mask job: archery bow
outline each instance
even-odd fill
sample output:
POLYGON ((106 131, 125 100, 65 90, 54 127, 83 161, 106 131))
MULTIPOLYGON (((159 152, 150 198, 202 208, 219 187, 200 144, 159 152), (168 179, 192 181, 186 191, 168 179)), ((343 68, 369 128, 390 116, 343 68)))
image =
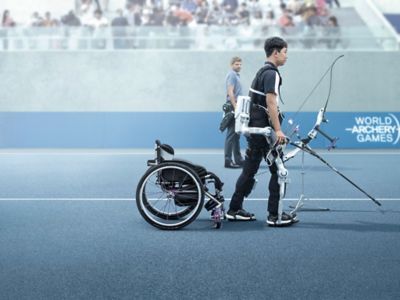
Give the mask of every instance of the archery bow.
MULTIPOLYGON (((317 115, 317 119, 312 129, 308 132, 307 137, 295 142, 290 142, 288 143, 296 148, 294 149, 283 156, 283 161, 285 162, 294 157, 298 152, 303 151, 317 158, 335 172, 363 193, 376 204, 381 207, 381 203, 362 189, 351 180, 331 165, 316 152, 308 146, 311 141, 316 138, 317 134, 319 133, 329 140, 332 143, 328 149, 335 148, 335 144, 338 138, 333 138, 321 130, 321 123, 327 123, 328 121, 325 117, 325 113, 327 108, 331 93, 332 86, 333 68, 335 64, 338 60, 345 55, 339 55, 333 62, 317 83, 312 90, 307 96, 298 109, 294 115, 293 119, 295 118, 302 108, 319 85, 326 76, 329 71, 330 73, 330 79, 329 90, 327 98, 324 107, 320 109, 317 115)), ((292 127, 293 133, 298 131, 298 125, 294 125, 294 131, 292 127)))
MULTIPOLYGON (((311 140, 315 138, 318 132, 328 139, 331 143, 330 148, 335 148, 335 144, 338 138, 333 138, 328 135, 319 128, 322 122, 326 123, 329 121, 325 118, 325 114, 330 98, 332 89, 333 75, 333 69, 335 65, 338 60, 345 56, 342 54, 335 58, 335 59, 328 68, 311 90, 309 94, 305 98, 301 104, 299 108, 295 113, 289 122, 290 125, 296 118, 298 114, 302 109, 306 103, 310 98, 314 92, 321 83, 328 73, 330 74, 328 95, 323 108, 318 112, 317 121, 305 140, 302 142, 308 144, 311 140)), ((292 132, 289 136, 293 134, 297 125, 293 125, 293 127, 289 130, 292 132)))

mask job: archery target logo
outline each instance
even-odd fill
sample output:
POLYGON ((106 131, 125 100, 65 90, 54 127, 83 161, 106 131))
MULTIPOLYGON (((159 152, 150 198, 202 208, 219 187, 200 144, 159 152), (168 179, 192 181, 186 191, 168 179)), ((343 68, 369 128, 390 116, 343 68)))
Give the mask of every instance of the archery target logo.
POLYGON ((356 137, 357 142, 362 143, 384 143, 397 144, 400 139, 400 124, 398 119, 393 113, 388 113, 387 115, 377 116, 379 115, 369 116, 358 116, 354 117, 354 126, 344 129, 349 132, 356 137))

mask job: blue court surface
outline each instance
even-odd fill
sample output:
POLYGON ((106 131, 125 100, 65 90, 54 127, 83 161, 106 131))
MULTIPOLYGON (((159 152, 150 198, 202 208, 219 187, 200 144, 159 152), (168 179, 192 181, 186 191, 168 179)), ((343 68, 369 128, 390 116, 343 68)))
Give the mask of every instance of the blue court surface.
MULTIPOLYGON (((310 200, 305 202, 305 208, 329 207, 330 211, 302 211, 298 213, 300 223, 288 228, 271 228, 265 225, 266 213, 266 183, 270 176, 265 165, 259 171, 257 186, 245 203, 245 208, 257 215, 257 221, 247 223, 225 222, 220 230, 213 229, 209 214, 206 210, 190 225, 179 231, 161 231, 146 223, 137 210, 135 200, 136 184, 147 168, 146 161, 154 157, 152 150, 1 150, 0 158, 0 299, 345 299, 400 299, 400 150, 347 150, 321 151, 321 155, 329 162, 382 203, 381 210, 363 194, 315 158, 305 155, 304 193, 310 200)), ((223 169, 223 153, 219 150, 176 149, 176 156, 202 165, 219 176, 225 182, 224 195, 228 204, 240 170, 223 169)), ((300 155, 286 163, 291 179, 284 207, 292 205, 302 192, 302 168, 300 155)))

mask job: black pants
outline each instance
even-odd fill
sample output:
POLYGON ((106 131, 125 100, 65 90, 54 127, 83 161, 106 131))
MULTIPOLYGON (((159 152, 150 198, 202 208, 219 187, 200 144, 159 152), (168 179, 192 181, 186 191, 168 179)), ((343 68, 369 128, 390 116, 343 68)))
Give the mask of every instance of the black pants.
MULTIPOLYGON (((244 197, 247 197, 250 193, 255 181, 254 178, 259 168, 261 161, 265 156, 269 148, 269 147, 264 136, 251 136, 248 140, 248 149, 246 150, 246 154, 242 172, 237 181, 235 190, 230 203, 230 209, 237 211, 242 208, 244 197)), ((274 215, 278 213, 279 201, 279 191, 280 187, 278 181, 277 168, 274 162, 269 168, 271 175, 268 188, 269 189, 268 210, 269 213, 274 215)))

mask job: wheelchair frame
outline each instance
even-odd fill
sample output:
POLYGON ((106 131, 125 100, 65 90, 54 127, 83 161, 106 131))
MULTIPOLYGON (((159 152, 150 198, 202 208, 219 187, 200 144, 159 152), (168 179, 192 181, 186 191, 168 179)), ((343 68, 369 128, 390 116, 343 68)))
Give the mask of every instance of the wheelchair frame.
POLYGON ((203 167, 182 159, 174 159, 174 149, 170 146, 165 144, 161 144, 159 140, 155 140, 155 158, 147 162, 149 168, 141 178, 137 186, 136 193, 136 203, 139 211, 143 218, 151 225, 164 230, 175 230, 183 228, 193 222, 198 217, 204 205, 206 210, 211 211, 211 218, 213 221, 214 228, 219 229, 225 216, 224 211, 224 198, 222 194, 223 182, 213 173, 208 171, 203 167), (208 200, 204 203, 206 197, 208 200))

